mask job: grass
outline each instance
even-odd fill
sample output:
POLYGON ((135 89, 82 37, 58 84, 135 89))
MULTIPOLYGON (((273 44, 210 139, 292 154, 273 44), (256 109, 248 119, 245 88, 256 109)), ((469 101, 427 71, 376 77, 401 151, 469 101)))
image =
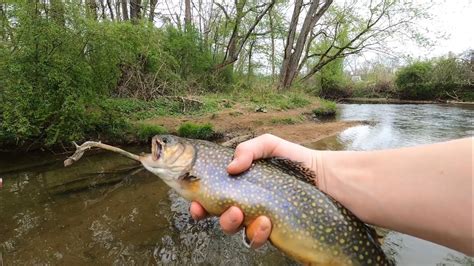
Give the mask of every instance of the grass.
POLYGON ((317 117, 322 118, 328 118, 335 117, 335 116, 337 112, 337 106, 335 102, 330 101, 322 99, 320 101, 320 106, 317 108, 313 110, 313 112, 317 117))
MULTIPOLYGON (((250 88, 246 88, 236 85, 231 89, 217 93, 208 93, 200 95, 177 97, 163 97, 148 101, 141 100, 133 98, 110 98, 104 101, 103 105, 132 126, 127 130, 126 135, 131 138, 141 141, 147 141, 154 135, 166 133, 166 129, 160 126, 139 122, 147 119, 168 116, 178 116, 185 115, 189 116, 211 114, 213 119, 217 117, 219 111, 232 108, 238 103, 240 107, 247 108, 252 110, 258 107, 263 107, 269 110, 285 110, 304 107, 319 99, 300 90, 294 90, 285 92, 279 91, 269 85, 257 85, 250 88), (185 99, 194 99, 190 101, 182 101, 185 99)), ((184 137, 203 139, 212 139, 216 134, 211 124, 206 124, 200 125, 192 123, 184 123, 177 130, 177 134, 184 137)), ((296 117, 289 117, 287 118, 271 119, 271 124, 293 124, 300 123, 303 119, 296 117)), ((231 114, 236 117, 243 114, 240 111, 236 111, 231 114)))
POLYGON ((180 126, 177 130, 178 135, 182 137, 184 137, 196 139, 203 139, 207 140, 212 139, 215 133, 215 132, 211 123, 203 124, 197 124, 189 122, 187 122, 180 125, 180 126))
POLYGON ((295 117, 277 118, 272 118, 270 121, 271 124, 276 125, 292 125, 297 124, 303 122, 305 118, 302 116, 298 116, 300 117, 295 117))
POLYGON ((200 115, 218 112, 225 109, 234 107, 237 102, 241 105, 250 109, 254 109, 258 107, 263 107, 267 109, 280 110, 285 110, 304 107, 317 100, 317 98, 299 90, 293 90, 289 92, 282 92, 268 86, 257 86, 249 90, 238 87, 231 91, 223 93, 215 93, 189 97, 183 97, 193 99, 197 101, 182 101, 182 98, 176 97, 158 98, 150 101, 146 101, 133 98, 108 98, 104 104, 113 111, 132 121, 137 121, 164 116, 195 115, 200 115))
POLYGON ((147 141, 153 136, 167 133, 167 130, 161 126, 149 124, 139 123, 134 126, 135 133, 134 131, 134 133, 140 141, 147 141))

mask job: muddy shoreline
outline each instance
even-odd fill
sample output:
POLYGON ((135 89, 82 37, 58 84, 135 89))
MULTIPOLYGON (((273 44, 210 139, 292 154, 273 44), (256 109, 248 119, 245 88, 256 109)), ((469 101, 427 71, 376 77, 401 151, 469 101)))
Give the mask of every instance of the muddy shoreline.
MULTIPOLYGON (((246 135, 256 136, 267 133, 270 133, 290 141, 303 144, 317 141, 337 134, 350 127, 363 123, 363 121, 342 121, 332 120, 320 121, 312 115, 312 110, 319 106, 319 103, 314 103, 310 105, 302 108, 286 110, 269 110, 266 112, 259 112, 238 106, 233 109, 203 116, 163 117, 150 119, 145 121, 146 123, 163 126, 167 129, 175 129, 181 124, 185 122, 190 122, 200 124, 211 123, 222 138, 216 141, 223 142, 236 137, 246 135)), ((172 130, 169 132, 173 134, 172 130)))
MULTIPOLYGON (((355 126, 365 122, 361 121, 319 121, 312 116, 311 111, 319 105, 315 103, 303 108, 284 110, 269 110, 265 113, 243 108, 235 108, 217 113, 200 116, 160 117, 144 121, 149 124, 159 125, 168 129, 170 134, 176 134, 175 129, 181 124, 185 122, 191 122, 200 124, 211 123, 217 133, 217 137, 214 141, 221 143, 242 137, 239 142, 262 134, 269 133, 299 144, 313 143, 322 139, 336 135, 349 127, 355 126), (292 121, 292 124, 286 124, 285 121, 292 121)), ((0 173, 6 173, 19 170, 13 162, 21 161, 21 168, 25 168, 46 167, 63 160, 72 153, 76 149, 71 145, 67 147, 54 147, 48 150, 42 149, 34 149, 26 151, 20 147, 9 147, 5 150, 0 150, 0 173), (45 154, 51 160, 39 160, 39 158, 44 158, 45 154)), ((138 146, 145 146, 149 143, 134 140, 127 142, 118 142, 102 140, 105 143, 123 147, 138 146)))

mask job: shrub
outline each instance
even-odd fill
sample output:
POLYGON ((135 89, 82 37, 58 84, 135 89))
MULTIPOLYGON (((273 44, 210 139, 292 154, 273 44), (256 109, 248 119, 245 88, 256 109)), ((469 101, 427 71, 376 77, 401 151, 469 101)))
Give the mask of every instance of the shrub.
POLYGON ((313 112, 316 116, 320 118, 324 118, 335 117, 335 116, 337 112, 337 106, 335 102, 330 101, 322 99, 321 98, 320 103, 321 105, 317 108, 313 110, 313 112))
POLYGON ((424 62, 415 62, 408 66, 401 69, 397 72, 395 82, 397 86, 400 98, 404 99, 408 99, 423 100, 436 98, 438 92, 433 88, 429 82, 430 80, 430 74, 433 68, 432 63, 428 61, 424 62))
POLYGON ((187 123, 183 123, 178 129, 177 132, 179 136, 190 138, 199 139, 208 139, 206 140, 212 139, 215 133, 212 124, 209 123, 201 125, 192 123, 190 122, 185 122, 187 123))
POLYGON ((276 125, 291 125, 295 124, 300 123, 303 121, 304 121, 304 117, 287 117, 285 118, 273 118, 270 120, 271 124, 276 125))
POLYGON ((166 129, 161 126, 157 125, 141 123, 135 125, 135 133, 137 137, 140 141, 147 141, 154 136, 167 133, 166 129))
POLYGON ((344 74, 343 69, 343 59, 337 59, 323 67, 318 75, 320 83, 320 88, 317 89, 319 97, 330 99, 336 99, 347 98, 351 96, 350 91, 348 88, 348 80, 344 74))

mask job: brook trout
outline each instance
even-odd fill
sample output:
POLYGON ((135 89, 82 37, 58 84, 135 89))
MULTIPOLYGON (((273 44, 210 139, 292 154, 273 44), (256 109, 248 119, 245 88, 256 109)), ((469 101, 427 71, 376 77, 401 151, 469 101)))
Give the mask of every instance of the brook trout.
POLYGON ((237 176, 230 176, 226 171, 227 165, 231 162, 234 150, 214 143, 200 140, 193 140, 167 135, 152 138, 152 153, 140 156, 140 160, 146 169, 159 177, 168 185, 188 200, 199 201, 211 215, 219 215, 232 206, 237 206, 245 213, 244 226, 248 224, 260 215, 268 216, 272 222, 271 243, 289 256, 302 263, 313 265, 390 265, 391 263, 386 257, 372 231, 348 210, 312 185, 310 170, 303 168, 301 164, 281 159, 267 159, 254 162, 249 170, 237 176))

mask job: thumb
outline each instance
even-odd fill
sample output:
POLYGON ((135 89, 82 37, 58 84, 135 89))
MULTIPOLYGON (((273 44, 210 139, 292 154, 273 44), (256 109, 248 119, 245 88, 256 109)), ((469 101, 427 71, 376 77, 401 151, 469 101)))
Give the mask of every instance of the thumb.
POLYGON ((227 169, 228 173, 232 175, 236 175, 241 173, 248 169, 251 165, 253 160, 253 155, 251 154, 240 154, 236 153, 235 157, 232 161, 228 166, 227 169))

